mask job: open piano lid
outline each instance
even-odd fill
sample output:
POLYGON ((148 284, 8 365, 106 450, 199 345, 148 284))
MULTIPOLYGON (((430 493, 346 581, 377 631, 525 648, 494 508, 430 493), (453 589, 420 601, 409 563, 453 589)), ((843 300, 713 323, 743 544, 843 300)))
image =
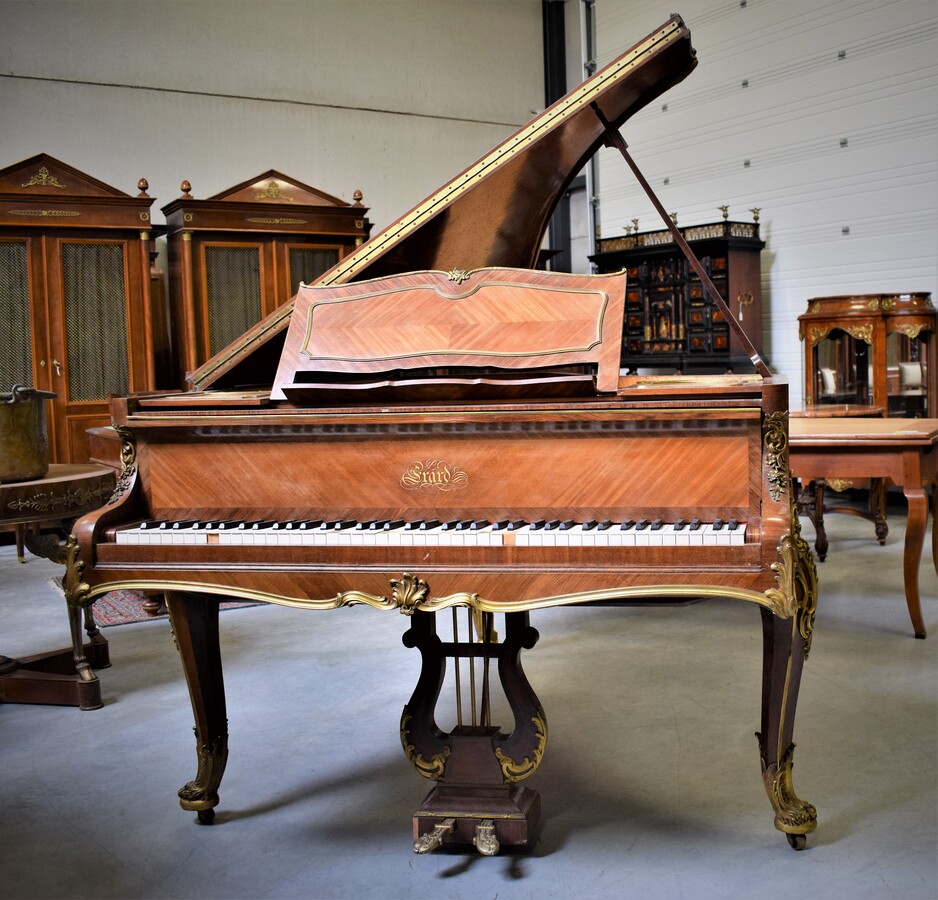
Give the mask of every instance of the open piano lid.
MULTIPOLYGON (((527 268, 533 265, 550 217, 571 181, 606 140, 609 126, 619 127, 634 113, 687 76, 697 64, 688 29, 679 16, 672 16, 666 23, 556 103, 385 230, 376 235, 318 279, 316 284, 333 285, 426 269, 469 271, 493 266, 527 268)), ((199 390, 273 385, 293 307, 291 300, 187 376, 193 387, 199 390)))

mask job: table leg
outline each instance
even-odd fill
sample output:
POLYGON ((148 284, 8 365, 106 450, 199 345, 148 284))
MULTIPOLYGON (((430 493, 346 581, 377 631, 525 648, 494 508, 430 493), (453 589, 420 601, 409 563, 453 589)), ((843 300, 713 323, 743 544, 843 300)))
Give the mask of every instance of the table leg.
POLYGON ((25 533, 27 525, 24 523, 19 523, 14 526, 15 543, 18 561, 25 564, 25 533))
POLYGON ((829 547, 824 520, 824 500, 826 485, 824 479, 817 479, 814 484, 814 494, 815 506, 812 520, 816 530, 815 548, 819 561, 825 561, 829 547))
POLYGON ((928 495, 923 487, 908 487, 903 490, 908 503, 908 514, 905 537, 903 565, 905 593, 910 617, 916 638, 924 639, 927 635, 922 615, 918 584, 918 572, 921 559, 928 514, 928 495))
POLYGON ((228 756, 227 716, 219 638, 219 613, 220 597, 178 592, 166 592, 166 601, 175 640, 183 666, 194 713, 198 763, 196 776, 179 790, 180 805, 187 810, 196 811, 200 824, 211 824, 214 820, 214 808, 219 802, 217 791, 223 776, 228 756))
POLYGON ((869 500, 870 516, 874 524, 876 537, 880 545, 885 545, 888 534, 888 525, 886 520, 887 504, 886 481, 881 478, 873 478, 870 483, 869 500))
POLYGON ((935 568, 935 574, 938 575, 938 483, 932 485, 931 494, 931 558, 932 564, 935 568))

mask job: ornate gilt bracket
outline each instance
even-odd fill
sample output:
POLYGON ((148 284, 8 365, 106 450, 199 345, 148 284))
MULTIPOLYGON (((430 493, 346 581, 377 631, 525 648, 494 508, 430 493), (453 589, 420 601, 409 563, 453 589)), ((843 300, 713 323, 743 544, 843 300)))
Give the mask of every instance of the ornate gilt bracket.
POLYGON ((537 742, 531 753, 531 757, 525 757, 520 763, 516 763, 513 759, 504 754, 500 747, 495 749, 495 755, 501 767, 502 773, 506 783, 513 783, 521 781, 532 775, 539 765, 545 751, 547 740, 547 723, 543 715, 538 715, 530 718, 535 727, 535 738, 537 742))
POLYGON ((405 756, 423 777, 433 780, 440 780, 443 776, 446 762, 451 753, 451 749, 448 745, 439 753, 435 755, 428 760, 422 756, 410 740, 410 733, 409 724, 412 718, 405 708, 400 725, 400 737, 405 756))
POLYGON ((84 568, 84 563, 79 557, 79 546, 75 534, 70 534, 66 541, 64 552, 66 569, 63 581, 63 589, 67 603, 71 606, 78 607, 88 606, 90 586, 82 580, 84 568))
POLYGON ((124 426, 111 425, 118 434, 121 440, 120 458, 121 462, 121 470, 113 492, 107 503, 116 502, 128 489, 136 472, 136 449, 135 438, 132 431, 124 426))
POLYGON ((770 495, 775 502, 779 501, 786 492, 790 490, 790 475, 788 463, 788 412, 786 410, 773 413, 766 417, 763 434, 763 444, 765 452, 765 464, 770 495))
POLYGON ((923 330, 931 330, 931 326, 927 323, 915 323, 913 324, 898 324, 888 330, 892 333, 900 333, 912 340, 917 339, 923 330))
POLYGON ((784 536, 778 549, 779 560, 770 566, 776 577, 777 588, 770 589, 765 592, 769 608, 778 615, 787 618, 797 615, 799 632, 804 642, 805 657, 810 653, 817 603, 817 575, 816 566, 810 547, 801 535, 801 528, 796 512, 792 510, 792 531, 784 536))

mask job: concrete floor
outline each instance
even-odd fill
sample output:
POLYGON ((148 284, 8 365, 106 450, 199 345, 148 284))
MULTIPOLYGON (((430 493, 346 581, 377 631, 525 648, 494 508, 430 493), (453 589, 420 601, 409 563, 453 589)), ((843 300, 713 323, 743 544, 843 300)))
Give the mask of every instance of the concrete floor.
MULTIPOLYGON (((154 621, 106 629, 113 666, 100 672, 105 706, 95 711, 22 705, 0 705, 0 896, 14 898, 610 898, 933 898, 937 896, 938 581, 928 552, 919 572, 928 640, 913 639, 902 590, 902 519, 893 515, 887 547, 876 545, 869 523, 840 515, 829 520, 831 551, 821 573, 820 608, 798 709, 794 779, 798 794, 818 807, 819 827, 799 854, 777 833, 762 786, 754 731, 758 728, 761 632, 757 608, 737 601, 715 601, 686 608, 559 610, 533 614, 542 640, 523 660, 548 715, 551 735, 542 766, 528 783, 541 793, 544 818, 541 840, 528 856, 413 855, 409 818, 429 786, 406 762, 399 743, 399 714, 417 676, 418 654, 399 643, 407 621, 400 615, 360 607, 326 614, 264 606, 225 611, 222 624, 230 716, 230 756, 215 827, 201 827, 177 805, 176 790, 196 772, 191 712, 167 621, 154 621)), ((32 557, 22 566, 9 545, 0 548, 4 655, 23 656, 68 644, 62 599, 47 586, 60 567, 32 557)))

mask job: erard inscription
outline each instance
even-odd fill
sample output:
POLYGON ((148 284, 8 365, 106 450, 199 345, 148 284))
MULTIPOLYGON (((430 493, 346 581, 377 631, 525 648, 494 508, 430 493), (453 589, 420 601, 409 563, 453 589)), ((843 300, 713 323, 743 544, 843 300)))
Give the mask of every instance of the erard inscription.
POLYGON ((432 459, 421 462, 417 461, 410 464, 400 480, 401 486, 408 490, 425 491, 438 491, 443 492, 463 489, 467 487, 469 479, 468 474, 457 466, 448 464, 438 459, 432 459))

